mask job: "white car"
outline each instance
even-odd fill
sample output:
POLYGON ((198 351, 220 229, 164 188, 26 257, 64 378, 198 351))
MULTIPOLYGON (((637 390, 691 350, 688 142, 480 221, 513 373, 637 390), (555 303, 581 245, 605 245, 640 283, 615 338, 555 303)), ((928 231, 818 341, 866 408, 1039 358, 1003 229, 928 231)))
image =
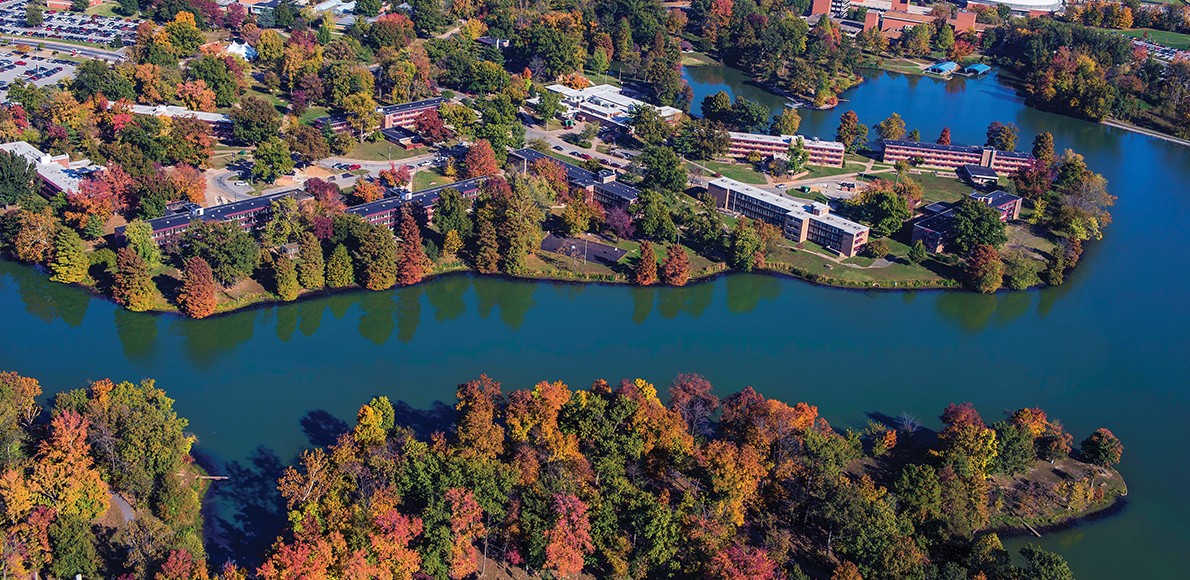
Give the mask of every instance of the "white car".
POLYGON ((235 184, 234 185, 241 187, 249 187, 249 184, 243 181, 237 181, 233 183, 235 184))
POLYGON ((782 184, 777 184, 776 187, 778 189, 785 189, 787 186, 787 184, 781 183, 782 184))

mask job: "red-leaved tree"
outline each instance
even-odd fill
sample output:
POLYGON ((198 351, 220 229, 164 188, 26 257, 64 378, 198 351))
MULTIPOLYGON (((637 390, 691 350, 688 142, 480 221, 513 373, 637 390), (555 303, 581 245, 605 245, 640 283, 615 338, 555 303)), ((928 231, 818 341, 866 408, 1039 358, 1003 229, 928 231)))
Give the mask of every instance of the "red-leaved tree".
POLYGON ((544 569, 552 571, 559 576, 564 577, 575 575, 581 572, 584 564, 584 556, 592 552, 594 547, 590 535, 590 524, 587 514, 588 506, 574 495, 561 493, 554 496, 553 506, 557 519, 555 525, 546 532, 547 545, 544 569))

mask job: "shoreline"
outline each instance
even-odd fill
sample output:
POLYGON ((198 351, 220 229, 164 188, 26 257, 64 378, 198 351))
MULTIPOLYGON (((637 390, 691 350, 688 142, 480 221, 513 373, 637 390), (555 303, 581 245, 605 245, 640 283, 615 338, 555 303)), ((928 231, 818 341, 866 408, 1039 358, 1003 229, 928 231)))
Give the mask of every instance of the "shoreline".
POLYGON ((1184 139, 1137 125, 1114 119, 1104 119, 1100 124, 1110 127, 1127 131, 1133 133, 1154 138, 1186 147, 1190 147, 1190 140, 1184 139))
MULTIPOLYGON (((1031 527, 1039 536, 1045 536, 1057 532, 1072 529, 1080 525, 1108 519, 1121 515, 1128 506, 1127 494, 1116 496, 1112 502, 1100 508, 1051 524, 1031 527)), ((995 533, 1004 538, 1037 537, 1029 528, 1022 526, 992 526, 986 530, 995 533)))

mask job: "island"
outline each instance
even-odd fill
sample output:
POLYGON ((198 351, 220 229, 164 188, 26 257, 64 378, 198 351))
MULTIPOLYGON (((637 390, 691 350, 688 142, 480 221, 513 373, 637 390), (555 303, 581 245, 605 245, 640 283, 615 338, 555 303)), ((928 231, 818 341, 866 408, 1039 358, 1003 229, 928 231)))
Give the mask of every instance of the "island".
MULTIPOLYGON (((1000 534, 1034 534, 1118 507, 1128 490, 1118 470, 1124 446, 1108 429, 1096 429, 1074 449, 1072 435, 1040 408, 1018 408, 988 425, 971 403, 951 404, 942 412, 937 432, 913 416, 870 413, 866 426, 842 429, 829 424, 815 405, 768 399, 750 387, 720 399, 704 377, 685 373, 672 380, 665 404, 657 387, 644 379, 596 380, 586 390, 548 381, 509 392, 487 375, 457 386, 457 404, 428 425, 414 419, 403 403, 378 395, 360 407, 355 423, 324 434, 333 443, 307 450, 273 482, 252 494, 251 502, 273 501, 288 520, 271 546, 258 553, 237 553, 235 561, 210 561, 204 546, 204 495, 217 486, 256 485, 222 473, 208 473, 168 395, 150 379, 138 383, 103 380, 57 394, 47 410, 37 406, 42 387, 36 379, 0 372, 0 492, 5 573, 13 576, 177 578, 473 578, 482 575, 549 577, 674 576, 740 580, 788 578, 1073 577, 1063 557, 1028 543, 1015 561, 1003 547, 1000 534)), ((247 514, 245 525, 266 525, 247 514)))

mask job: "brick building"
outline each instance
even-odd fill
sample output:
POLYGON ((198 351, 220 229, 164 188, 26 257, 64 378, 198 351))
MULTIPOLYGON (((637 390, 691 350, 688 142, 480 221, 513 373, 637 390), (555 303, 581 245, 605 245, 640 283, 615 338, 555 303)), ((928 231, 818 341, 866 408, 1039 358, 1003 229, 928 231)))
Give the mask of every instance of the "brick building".
POLYGON ((917 160, 924 166, 955 169, 967 165, 971 165, 990 168, 1001 174, 1009 174, 1029 165, 1035 160, 1030 153, 1022 152, 1003 151, 984 146, 947 145, 899 140, 883 140, 883 160, 886 164, 902 160, 911 162, 917 160))
POLYGON ((832 167, 844 167, 845 146, 841 143, 814 138, 808 139, 799 135, 782 135, 776 136, 761 134, 730 132, 729 154, 734 157, 744 158, 754 151, 766 157, 774 156, 786 157, 794 140, 800 140, 809 157, 808 164, 832 167))
POLYGON ((830 213, 830 207, 824 204, 793 199, 727 178, 719 178, 708 183, 708 191, 715 199, 719 207, 753 219, 761 220, 781 228, 785 237, 799 243, 809 241, 833 250, 846 257, 851 257, 857 254, 868 241, 869 231, 868 227, 830 213))

